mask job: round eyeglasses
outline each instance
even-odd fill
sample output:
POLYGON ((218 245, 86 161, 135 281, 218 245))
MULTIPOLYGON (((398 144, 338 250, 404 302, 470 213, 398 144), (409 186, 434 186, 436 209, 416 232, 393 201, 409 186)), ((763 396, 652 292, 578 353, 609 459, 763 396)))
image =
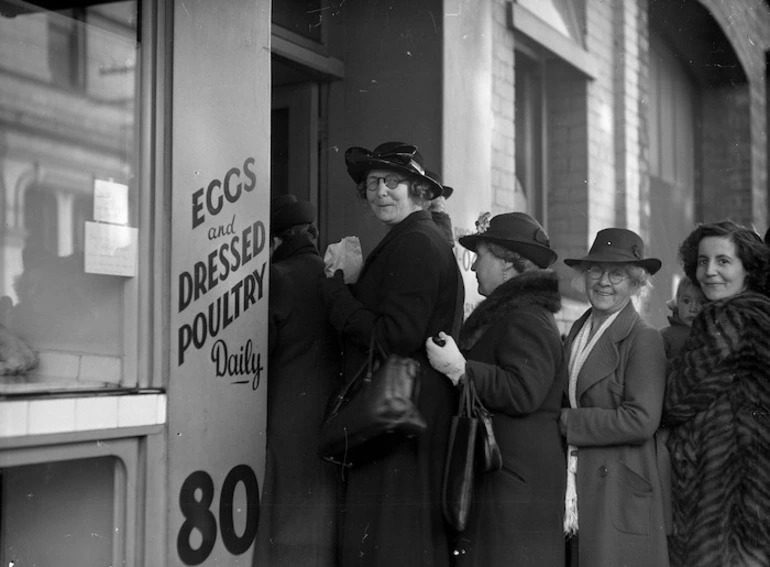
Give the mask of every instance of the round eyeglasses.
POLYGON ((366 180, 366 186, 367 190, 373 192, 378 189, 380 180, 383 180, 387 188, 393 190, 401 183, 407 181, 407 179, 401 178, 394 174, 390 174, 384 177, 380 176, 368 176, 366 180))
POLYGON ((592 280, 600 280, 605 272, 606 273, 611 284, 618 284, 629 277, 627 273, 621 268, 606 269, 596 265, 592 265, 585 271, 592 280))

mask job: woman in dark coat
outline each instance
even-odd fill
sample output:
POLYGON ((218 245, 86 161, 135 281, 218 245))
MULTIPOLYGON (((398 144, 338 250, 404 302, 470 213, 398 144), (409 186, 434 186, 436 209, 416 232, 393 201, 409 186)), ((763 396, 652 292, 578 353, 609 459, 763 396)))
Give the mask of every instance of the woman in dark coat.
POLYGON ((387 352, 418 359, 423 365, 418 406, 428 428, 416 438, 404 440, 394 448, 371 461, 344 472, 346 479, 340 542, 340 566, 445 566, 449 564, 449 547, 440 502, 442 476, 450 419, 456 403, 456 392, 446 380, 429 366, 423 346, 426 339, 444 329, 451 329, 456 318, 458 327, 464 295, 458 267, 447 239, 424 208, 425 201, 441 194, 444 188, 426 174, 417 147, 390 141, 371 152, 362 148, 351 148, 345 153, 348 172, 358 185, 359 196, 366 199, 376 218, 389 227, 389 231, 367 258, 356 284, 348 289, 339 275, 323 281, 322 288, 332 324, 343 337, 345 376, 351 378, 366 360, 371 336, 387 352))
POLYGON ((319 459, 317 453, 320 426, 326 401, 339 382, 339 361, 336 334, 328 323, 317 283, 324 271, 324 264, 315 245, 317 230, 314 225, 315 211, 311 203, 287 195, 276 198, 272 206, 271 231, 274 250, 271 259, 269 315, 269 336, 268 402, 266 470, 261 503, 254 565, 332 567, 336 565, 336 536, 337 472, 334 466, 319 459))
POLYGON ((425 345, 432 366, 445 374, 454 384, 473 380, 482 403, 493 413, 493 429, 503 457, 502 470, 480 474, 475 490, 468 528, 457 536, 457 565, 485 567, 504 566, 559 566, 564 564, 563 517, 566 460, 558 423, 562 392, 566 382, 566 370, 560 336, 554 316, 561 306, 557 275, 547 268, 557 259, 546 234, 537 221, 525 213, 508 213, 493 217, 487 230, 482 223, 478 233, 460 238, 460 244, 478 254, 472 268, 478 280, 480 294, 487 297, 476 308, 462 327, 459 343, 461 354, 451 337, 440 334, 448 342, 441 348, 430 339, 425 345))
POLYGON ((666 356, 660 333, 643 321, 637 313, 631 299, 649 285, 649 277, 662 267, 659 259, 643 257, 644 243, 638 235, 627 229, 611 228, 599 231, 588 255, 578 259, 566 259, 565 263, 580 272, 591 307, 572 327, 565 344, 569 358, 568 385, 565 396, 569 403, 561 413, 560 426, 568 444, 567 494, 565 500, 565 531, 569 536, 568 545, 570 565, 584 567, 666 567, 668 563, 666 531, 668 492, 668 471, 658 467, 668 462, 667 456, 658 452, 666 449, 653 438, 660 422, 665 385, 666 356))
POLYGON ((674 531, 670 541, 671 561, 674 566, 770 566, 770 378, 770 300, 767 296, 768 252, 759 234, 729 221, 700 225, 683 242, 679 253, 687 276, 698 282, 708 301, 694 321, 682 355, 675 360, 670 374, 664 409, 664 423, 670 427, 669 446, 673 468, 674 531))

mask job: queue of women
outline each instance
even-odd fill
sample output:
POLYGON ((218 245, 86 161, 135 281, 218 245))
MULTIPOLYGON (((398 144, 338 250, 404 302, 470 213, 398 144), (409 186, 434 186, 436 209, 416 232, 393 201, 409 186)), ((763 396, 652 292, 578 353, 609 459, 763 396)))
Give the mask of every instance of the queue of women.
MULTIPOLYGON (((425 167, 416 146, 390 141, 372 150, 350 148, 345 161, 358 195, 389 232, 364 261, 357 283, 347 285, 340 272, 325 278, 318 253, 307 246, 307 229, 279 235, 272 268, 285 282, 271 281, 271 298, 285 296, 271 313, 271 381, 291 380, 293 394, 279 384, 273 388, 286 399, 269 402, 268 469, 254 565, 479 566, 770 566, 770 271, 770 251, 755 231, 727 220, 698 226, 681 244, 679 253, 685 275, 671 304, 670 326, 660 331, 645 323, 633 303, 650 289, 662 262, 645 254, 645 244, 635 232, 620 227, 600 230, 584 256, 563 259, 590 306, 563 339, 554 316, 561 308, 556 254, 541 223, 525 213, 507 213, 479 220, 476 233, 459 238, 459 244, 477 254, 473 267, 483 300, 462 323, 463 285, 446 230, 431 214, 432 204, 451 195, 425 167), (328 392, 365 364, 373 340, 386 352, 414 358, 422 363, 418 406, 427 429, 344 473, 317 458, 319 420, 326 400, 304 396, 308 392, 328 392), (493 430, 504 459, 501 470, 477 475, 468 527, 454 532, 442 515, 441 489, 451 416, 456 412, 459 387, 471 381, 493 419, 493 430), (331 337, 340 343, 333 356, 322 355, 331 337), (272 347, 295 344, 288 360, 272 347), (316 258, 305 267, 291 257, 301 253, 316 258), (273 367, 273 360, 292 365, 292 373, 273 367), (293 290, 299 309, 284 299, 293 290), (300 338, 286 342, 288 329, 300 338)), ((284 203, 272 213, 295 218, 298 228, 312 226, 312 215, 300 204, 284 203)))

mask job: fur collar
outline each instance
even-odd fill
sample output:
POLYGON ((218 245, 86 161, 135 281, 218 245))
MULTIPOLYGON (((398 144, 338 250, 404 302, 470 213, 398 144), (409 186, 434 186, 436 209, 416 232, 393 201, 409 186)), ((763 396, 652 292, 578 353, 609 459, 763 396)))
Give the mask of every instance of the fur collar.
POLYGON ((506 316, 511 312, 522 307, 533 305, 541 306, 554 314, 561 309, 561 298, 558 287, 558 278, 554 270, 539 270, 531 272, 525 272, 499 286, 484 300, 477 306, 463 325, 460 332, 460 347, 464 350, 471 349, 489 326, 506 316))

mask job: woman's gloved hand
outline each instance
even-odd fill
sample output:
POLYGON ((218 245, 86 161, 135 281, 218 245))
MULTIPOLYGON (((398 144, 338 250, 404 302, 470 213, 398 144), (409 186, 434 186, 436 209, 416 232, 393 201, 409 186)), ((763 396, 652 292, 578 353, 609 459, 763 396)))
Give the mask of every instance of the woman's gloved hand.
POLYGON ((337 269, 332 276, 319 278, 320 292, 325 305, 329 306, 342 294, 350 294, 344 281, 344 274, 342 269, 337 269))
POLYGON ((426 349, 428 358, 431 365, 434 369, 446 375, 452 382, 456 386, 465 373, 465 368, 466 360, 459 350, 453 338, 442 331, 437 336, 445 341, 444 346, 439 346, 430 337, 426 342, 426 349))

